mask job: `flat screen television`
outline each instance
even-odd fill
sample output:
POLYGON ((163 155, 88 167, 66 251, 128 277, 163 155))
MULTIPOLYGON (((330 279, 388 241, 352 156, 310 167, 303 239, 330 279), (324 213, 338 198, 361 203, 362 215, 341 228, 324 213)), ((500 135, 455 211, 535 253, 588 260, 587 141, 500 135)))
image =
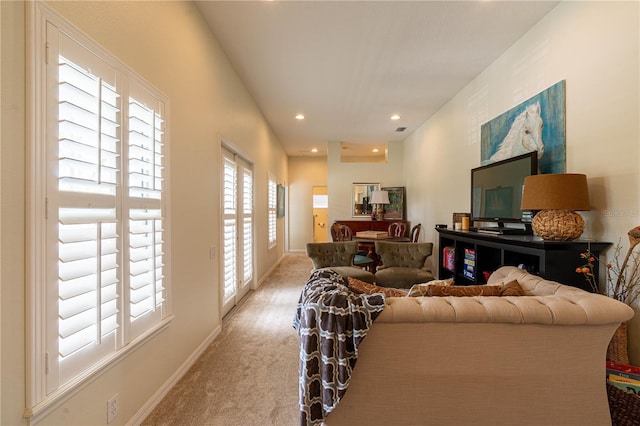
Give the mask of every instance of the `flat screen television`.
POLYGON ((538 169, 537 151, 528 153, 479 167, 471 170, 471 220, 482 222, 497 222, 499 227, 504 227, 504 223, 525 223, 530 222, 530 214, 523 214, 520 208, 525 177, 536 174, 538 169))

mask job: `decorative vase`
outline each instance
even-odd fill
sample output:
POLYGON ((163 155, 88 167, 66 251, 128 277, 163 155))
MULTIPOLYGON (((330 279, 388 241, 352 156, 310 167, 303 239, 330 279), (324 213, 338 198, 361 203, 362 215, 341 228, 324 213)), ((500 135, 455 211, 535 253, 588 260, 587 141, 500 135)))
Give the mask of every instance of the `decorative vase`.
POLYGON ((607 360, 621 364, 629 365, 630 363, 628 356, 627 340, 628 332, 628 322, 622 322, 620 326, 616 330, 608 346, 606 356, 607 360))

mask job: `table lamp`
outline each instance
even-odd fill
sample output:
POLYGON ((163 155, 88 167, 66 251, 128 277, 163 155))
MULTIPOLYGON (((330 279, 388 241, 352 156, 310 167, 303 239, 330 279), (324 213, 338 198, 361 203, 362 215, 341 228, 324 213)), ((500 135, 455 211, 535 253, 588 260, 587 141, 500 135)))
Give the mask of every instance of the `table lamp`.
POLYGON ((532 220, 532 228, 535 234, 546 240, 561 241, 567 241, 579 238, 585 227, 584 220, 575 210, 590 210, 589 196, 586 175, 582 174, 540 174, 526 177, 524 181, 524 187, 521 205, 521 210, 539 210, 532 220))
POLYGON ((383 220, 384 214, 383 204, 390 204, 388 195, 388 191, 382 190, 378 191, 372 191, 371 199, 370 204, 377 204, 377 217, 379 220, 383 220))

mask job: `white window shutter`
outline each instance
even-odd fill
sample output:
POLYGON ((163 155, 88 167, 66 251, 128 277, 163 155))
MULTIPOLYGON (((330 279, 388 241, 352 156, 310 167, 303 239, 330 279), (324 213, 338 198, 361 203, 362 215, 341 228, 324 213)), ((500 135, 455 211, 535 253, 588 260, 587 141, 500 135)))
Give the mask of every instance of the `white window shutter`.
POLYGON ((277 232, 277 223, 276 219, 277 215, 276 209, 277 199, 277 187, 275 179, 273 176, 269 175, 268 182, 268 230, 269 246, 272 247, 276 244, 277 232))
POLYGON ((165 312, 165 250, 166 244, 164 238, 164 174, 165 168, 163 119, 165 106, 139 82, 133 78, 129 85, 128 114, 128 142, 127 147, 128 169, 127 177, 128 197, 124 200, 128 214, 128 242, 125 246, 125 258, 128 258, 129 294, 129 339, 134 339, 142 334, 163 317, 165 312))
POLYGON ((253 276, 253 188, 253 171, 247 166, 242 166, 243 181, 242 192, 242 207, 243 229, 243 252, 242 256, 243 274, 243 283, 247 283, 252 280, 253 276))
MULTIPOLYGON (((120 324, 118 318, 120 271, 118 208, 117 200, 120 169, 120 99, 117 93, 117 70, 95 56, 87 55, 85 49, 61 31, 53 40, 56 61, 52 67, 51 93, 57 92, 57 128, 49 137, 48 156, 55 165, 51 170, 47 193, 50 214, 48 232, 55 240, 56 244, 49 247, 58 259, 48 264, 49 275, 58 285, 47 287, 57 301, 51 308, 57 313, 56 332, 48 334, 47 352, 50 360, 57 366, 48 377, 47 388, 49 392, 76 376, 94 361, 117 349, 120 324)), ((49 27, 49 33, 58 31, 49 27)))
POLYGON ((237 173, 234 155, 224 150, 223 155, 223 264, 223 304, 228 301, 236 294, 237 276, 237 258, 236 253, 237 247, 236 243, 237 233, 237 209, 236 186, 237 173))
POLYGON ((165 151, 168 142, 165 127, 167 98, 145 82, 127 67, 61 19, 39 1, 33 4, 37 50, 33 57, 34 123, 36 130, 29 148, 29 162, 36 175, 30 182, 31 197, 29 254, 31 275, 29 286, 29 388, 27 394, 27 409, 40 410, 83 381, 137 343, 136 338, 160 329, 170 318, 169 247, 167 203, 168 159, 165 151))

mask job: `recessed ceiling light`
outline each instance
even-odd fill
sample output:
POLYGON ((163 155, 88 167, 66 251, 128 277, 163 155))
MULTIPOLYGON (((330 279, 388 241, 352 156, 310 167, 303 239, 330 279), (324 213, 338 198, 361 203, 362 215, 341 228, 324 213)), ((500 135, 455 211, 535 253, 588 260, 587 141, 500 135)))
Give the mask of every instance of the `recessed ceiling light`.
POLYGON ((303 120, 305 118, 303 114, 298 114, 294 117, 298 120, 303 120))
POLYGON ((316 148, 312 148, 311 151, 313 153, 317 153, 318 151, 318 149, 316 148))
POLYGON ((400 118, 401 117, 397 114, 395 114, 391 116, 390 119, 393 120, 399 120, 400 118))
POLYGON ((378 153, 379 151, 379 149, 377 148, 375 148, 373 149, 372 150, 373 153, 378 153))

